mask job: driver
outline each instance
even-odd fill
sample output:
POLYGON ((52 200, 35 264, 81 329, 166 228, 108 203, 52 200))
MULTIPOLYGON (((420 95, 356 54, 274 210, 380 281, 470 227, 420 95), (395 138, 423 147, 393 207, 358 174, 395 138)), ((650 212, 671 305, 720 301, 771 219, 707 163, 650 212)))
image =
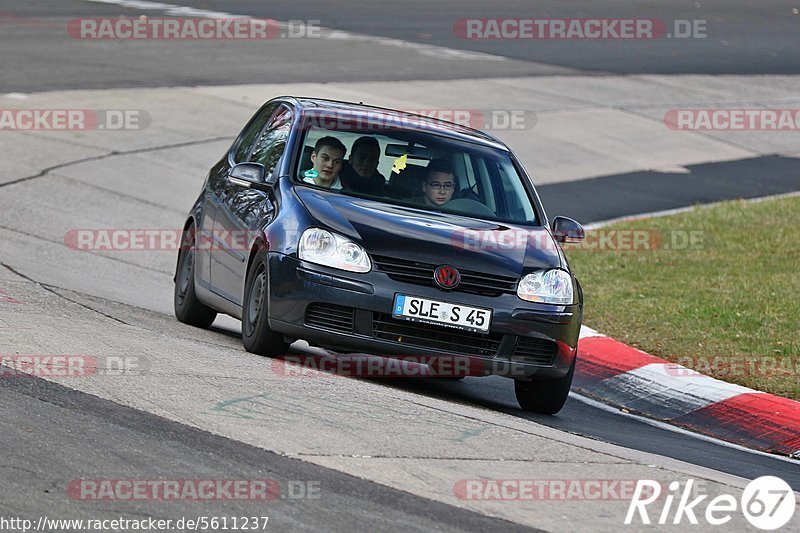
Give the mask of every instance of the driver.
POLYGON ((445 204, 451 200, 454 193, 458 186, 458 182, 453 172, 452 166, 449 161, 442 159, 432 159, 426 167, 426 176, 422 183, 422 188, 423 196, 412 199, 418 203, 421 203, 429 207, 441 208, 445 204))

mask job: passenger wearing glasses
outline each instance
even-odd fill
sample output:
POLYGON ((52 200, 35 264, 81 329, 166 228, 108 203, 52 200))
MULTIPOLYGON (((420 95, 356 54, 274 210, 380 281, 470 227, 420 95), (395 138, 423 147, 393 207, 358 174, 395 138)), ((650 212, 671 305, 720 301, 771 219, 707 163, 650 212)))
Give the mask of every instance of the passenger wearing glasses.
POLYGON ((454 175, 451 164, 446 159, 432 159, 427 166, 426 178, 422 183, 422 188, 423 196, 414 198, 417 203, 422 203, 430 207, 440 208, 445 204, 450 201, 454 193, 458 186, 458 181, 454 175))

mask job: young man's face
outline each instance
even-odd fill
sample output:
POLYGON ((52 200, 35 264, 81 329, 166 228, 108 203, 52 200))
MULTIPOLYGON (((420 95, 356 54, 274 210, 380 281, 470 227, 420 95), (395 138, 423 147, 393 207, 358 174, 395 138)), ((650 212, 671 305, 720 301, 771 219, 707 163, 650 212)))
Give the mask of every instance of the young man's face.
POLYGON ((319 173, 316 179, 317 185, 329 186, 333 183, 341 170, 345 153, 343 150, 326 145, 320 147, 319 151, 312 152, 311 159, 313 165, 313 169, 319 173))
POLYGON ((427 180, 423 182, 423 191, 425 195, 426 202, 430 205, 440 207, 451 199, 454 192, 455 181, 452 174, 443 172, 433 172, 428 175, 427 180))
POLYGON ((374 146, 362 145, 352 151, 349 160, 350 164, 359 176, 366 178, 372 177, 375 173, 379 163, 380 149, 374 146))

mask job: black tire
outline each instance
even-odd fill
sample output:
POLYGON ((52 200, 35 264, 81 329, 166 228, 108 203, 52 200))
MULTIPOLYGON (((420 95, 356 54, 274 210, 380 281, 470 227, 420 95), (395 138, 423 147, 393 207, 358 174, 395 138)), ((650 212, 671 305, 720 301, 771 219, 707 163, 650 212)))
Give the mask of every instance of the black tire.
POLYGON ((567 374, 563 378, 534 379, 529 381, 515 380, 515 394, 518 402, 523 410, 535 413, 552 415, 558 413, 564 405, 568 397, 574 374, 577 357, 575 357, 567 374))
POLYGON ((183 235, 176 268, 174 294, 174 308, 176 317, 180 322, 201 328, 208 328, 215 320, 218 313, 198 300, 195 292, 194 275, 195 243, 195 231, 193 225, 183 235))
POLYGON ((258 252, 249 268, 245 287, 242 314, 242 338, 245 349, 249 352, 266 356, 285 355, 290 345, 284 341, 283 335, 274 331, 269 327, 268 318, 268 279, 269 273, 267 252, 258 252))

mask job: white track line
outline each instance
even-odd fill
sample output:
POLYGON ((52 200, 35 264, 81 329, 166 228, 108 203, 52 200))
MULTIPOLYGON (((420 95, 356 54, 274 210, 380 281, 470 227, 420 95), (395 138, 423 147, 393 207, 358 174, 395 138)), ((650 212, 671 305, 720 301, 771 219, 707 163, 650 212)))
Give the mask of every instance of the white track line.
POLYGON ((698 433, 664 422, 631 413, 620 410, 619 408, 613 407, 582 395, 572 390, 569 394, 570 397, 585 404, 610 413, 628 417, 657 428, 673 432, 726 447, 786 462, 791 464, 797 466, 798 461, 787 457, 752 449, 736 444, 698 433))
MULTIPOLYGON (((726 202, 737 201, 737 199, 728 199, 706 204, 700 204, 693 206, 671 209, 615 218, 585 225, 584 228, 588 230, 594 230, 612 224, 619 222, 625 222, 642 220, 652 218, 656 218, 690 212, 696 209, 706 209, 718 206, 726 202)), ((793 191, 795 192, 784 193, 748 199, 738 199, 746 203, 758 203, 766 201, 800 196, 800 191, 793 191)))
MULTIPOLYGON (((442 59, 459 60, 507 61, 506 57, 485 53, 462 50, 441 46, 418 43, 398 39, 368 35, 320 27, 321 38, 331 40, 361 42, 411 50, 423 55, 442 59)), ((250 19, 255 18, 250 16, 190 7, 144 0, 83 0, 94 3, 109 4, 132 9, 159 11, 167 15, 183 17, 194 17, 220 19, 233 18, 241 18, 250 19)), ((276 21, 283 26, 288 26, 285 22, 276 21)))
POLYGON ((587 326, 582 325, 580 331, 579 335, 579 339, 594 337, 606 337, 606 336, 587 326))

